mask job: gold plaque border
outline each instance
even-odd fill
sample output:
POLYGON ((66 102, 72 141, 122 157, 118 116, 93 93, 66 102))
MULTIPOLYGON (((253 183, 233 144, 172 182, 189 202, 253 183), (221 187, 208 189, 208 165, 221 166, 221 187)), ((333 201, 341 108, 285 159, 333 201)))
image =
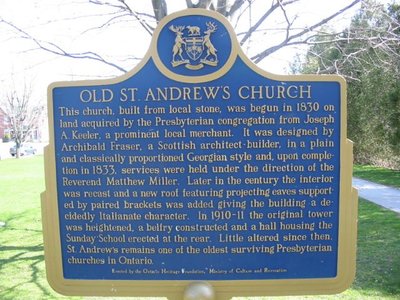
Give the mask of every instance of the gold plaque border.
POLYGON ((358 197, 357 190, 352 187, 353 143, 346 138, 347 127, 346 84, 342 77, 334 75, 305 75, 287 76, 271 74, 261 69, 250 61, 241 49, 233 29, 227 20, 221 14, 201 9, 188 9, 170 15, 160 22, 150 47, 143 60, 131 71, 119 77, 107 80, 60 82, 51 84, 48 89, 48 109, 50 142, 45 148, 45 167, 46 189, 41 196, 45 259, 47 278, 50 285, 53 289, 63 295, 98 296, 138 296, 166 297, 171 300, 182 299, 185 288, 193 281, 176 280, 68 280, 63 277, 59 224, 56 174, 53 107, 53 89, 59 87, 84 86, 93 86, 119 83, 135 75, 152 57, 162 74, 177 81, 189 83, 212 81, 224 75, 232 66, 238 56, 254 71, 267 78, 280 81, 294 81, 339 82, 341 89, 341 100, 340 173, 339 223, 338 242, 338 255, 337 276, 333 278, 299 279, 265 280, 248 280, 206 281, 214 288, 216 295, 216 299, 223 300, 241 296, 257 296, 323 294, 332 294, 342 292, 350 286, 355 276, 358 203, 358 197), (188 15, 203 15, 212 17, 224 24, 231 37, 232 50, 228 60, 224 66, 216 72, 206 76, 190 77, 175 74, 166 68, 161 62, 157 54, 157 39, 162 27, 174 18, 188 15))

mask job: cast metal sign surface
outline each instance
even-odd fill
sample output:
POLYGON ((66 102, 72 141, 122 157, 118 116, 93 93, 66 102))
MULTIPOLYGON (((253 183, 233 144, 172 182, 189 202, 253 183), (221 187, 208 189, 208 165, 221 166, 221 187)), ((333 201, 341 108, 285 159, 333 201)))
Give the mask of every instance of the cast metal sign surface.
POLYGON ((224 18, 213 12, 194 9, 167 16, 156 29, 149 52, 138 67, 121 77, 110 80, 53 83, 49 88, 50 143, 46 150, 46 190, 42 196, 46 264, 49 283, 60 293, 71 295, 96 295, 165 296, 179 299, 186 285, 194 281, 206 281, 213 286, 218 297, 223 299, 235 296, 322 293, 334 293, 345 289, 352 281, 355 270, 355 255, 357 198, 356 191, 351 187, 352 145, 346 138, 346 91, 344 79, 336 76, 279 76, 266 73, 251 63, 241 51, 231 27, 224 18))

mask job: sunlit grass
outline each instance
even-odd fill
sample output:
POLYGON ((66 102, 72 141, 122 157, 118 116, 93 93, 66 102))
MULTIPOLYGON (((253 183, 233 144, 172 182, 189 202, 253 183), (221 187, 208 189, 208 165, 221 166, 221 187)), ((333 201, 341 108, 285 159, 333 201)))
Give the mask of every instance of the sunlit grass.
POLYGON ((400 170, 393 170, 367 165, 355 165, 353 171, 353 175, 360 178, 390 186, 400 188, 400 170))

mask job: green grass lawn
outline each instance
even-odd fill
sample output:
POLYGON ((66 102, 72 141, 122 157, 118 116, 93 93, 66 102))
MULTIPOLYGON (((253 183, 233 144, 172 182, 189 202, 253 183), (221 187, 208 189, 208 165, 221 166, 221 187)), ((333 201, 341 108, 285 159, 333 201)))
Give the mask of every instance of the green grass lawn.
MULTIPOLYGON (((0 161, 0 221, 5 222, 6 226, 0 228, 0 300, 7 300, 80 299, 106 299, 104 298, 78 297, 64 297, 52 291, 45 278, 40 206, 40 194, 44 189, 43 156, 37 156, 20 159, 12 159, 0 161)), ((275 297, 271 299, 400 299, 400 219, 398 214, 383 209, 376 205, 360 199, 359 216, 357 270, 356 279, 351 288, 340 295, 308 297, 275 297)), ((400 181, 396 174, 389 183, 394 186, 398 186, 400 181)), ((374 174, 374 168, 369 171, 374 174)), ((363 170, 364 174, 368 172, 363 170)), ((264 297, 259 299, 268 299, 264 297)))
POLYGON ((5 222, 6 226, 0 229, 0 299, 58 299, 58 295, 52 292, 45 278, 42 231, 40 200, 40 194, 44 189, 43 155, 18 159, 0 160, 0 182, 1 186, 0 193, 0 221, 5 222))
POLYGON ((353 176, 372 181, 378 183, 395 187, 400 188, 400 170, 393 170, 367 165, 355 165, 353 169, 353 176))

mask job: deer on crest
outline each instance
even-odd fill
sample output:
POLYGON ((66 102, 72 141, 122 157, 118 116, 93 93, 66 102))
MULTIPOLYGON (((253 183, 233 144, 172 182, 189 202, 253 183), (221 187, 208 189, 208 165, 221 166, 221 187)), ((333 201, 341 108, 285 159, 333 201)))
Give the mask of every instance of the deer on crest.
POLYGON ((207 30, 203 32, 205 33, 205 34, 203 42, 203 45, 207 47, 207 54, 204 58, 205 61, 210 55, 214 56, 216 62, 217 60, 217 50, 212 43, 210 39, 210 35, 217 30, 217 26, 212 22, 208 22, 206 23, 207 27, 207 30))
POLYGON ((182 55, 183 49, 182 50, 182 45, 186 45, 186 43, 182 37, 183 33, 183 30, 186 28, 183 26, 176 26, 172 25, 168 28, 172 31, 176 33, 175 43, 172 50, 173 54, 172 61, 175 62, 176 55, 180 55, 179 56, 182 62, 184 59, 182 55))

